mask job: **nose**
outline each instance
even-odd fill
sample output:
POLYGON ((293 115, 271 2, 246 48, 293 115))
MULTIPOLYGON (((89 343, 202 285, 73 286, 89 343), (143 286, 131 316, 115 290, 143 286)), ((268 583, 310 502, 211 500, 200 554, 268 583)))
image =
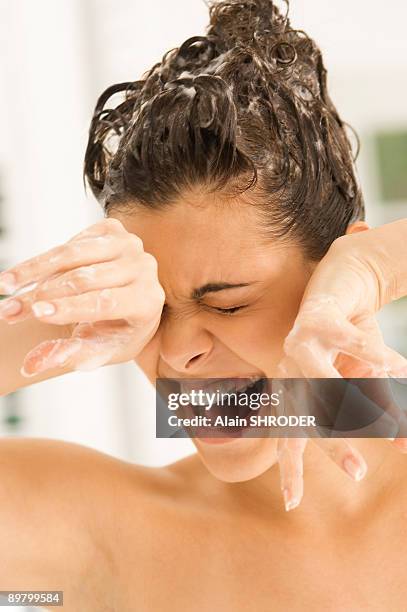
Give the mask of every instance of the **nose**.
POLYGON ((167 321, 163 323, 160 333, 160 356, 167 365, 173 370, 181 374, 196 375, 200 372, 208 360, 212 352, 214 346, 213 337, 209 332, 190 319, 189 320, 167 321))

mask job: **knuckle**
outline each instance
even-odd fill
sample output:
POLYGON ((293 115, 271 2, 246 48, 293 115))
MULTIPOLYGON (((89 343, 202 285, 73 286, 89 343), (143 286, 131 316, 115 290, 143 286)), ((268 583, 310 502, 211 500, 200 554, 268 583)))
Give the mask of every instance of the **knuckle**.
POLYGON ((115 231, 120 230, 124 230, 124 227, 121 221, 120 221, 116 218, 112 217, 108 217, 101 223, 109 230, 115 231))
POLYGON ((368 345, 368 339, 366 335, 362 333, 359 333, 355 330, 353 337, 352 339, 351 337, 351 342, 356 349, 362 351, 366 349, 368 345))
POLYGON ((324 334, 327 327, 330 328, 334 325, 334 321, 330 318, 325 317, 324 313, 313 313, 303 312, 298 318, 295 331, 297 337, 307 337, 324 334))
MULTIPOLYGON (((135 317, 139 320, 145 322, 151 321, 157 314, 157 310, 162 309, 165 299, 165 294, 163 288, 158 284, 150 285, 143 291, 143 299, 138 299, 135 305, 135 317)), ((137 295, 140 296, 139 288, 137 288, 137 295)))
POLYGON ((146 323, 152 319, 152 311, 151 302, 147 301, 148 300, 143 300, 138 303, 136 309, 136 318, 141 322, 146 323))
POLYGON ((48 297, 50 288, 50 284, 48 280, 38 285, 32 293, 32 302, 45 299, 48 297))
POLYGON ((142 240, 138 235, 129 233, 127 238, 129 242, 130 247, 135 250, 136 253, 138 253, 144 249, 143 241, 142 240))
POLYGON ((56 257, 65 257, 74 260, 76 260, 80 254, 80 250, 81 248, 76 242, 72 242, 67 244, 60 248, 62 250, 56 253, 56 257))
POLYGON ((352 243, 352 236, 348 235, 342 235, 338 237, 331 243, 331 244, 329 248, 329 252, 330 254, 334 254, 341 253, 345 248, 345 252, 347 252, 352 243))
POLYGON ((50 254, 50 259, 56 258, 55 259, 63 257, 67 252, 69 254, 70 250, 75 251, 75 247, 73 247, 73 243, 67 243, 65 244, 61 244, 54 248, 50 254))
POLYGON ((297 345, 297 341, 295 337, 290 333, 285 339, 283 345, 283 349, 286 355, 291 355, 295 350, 297 345))
POLYGON ((98 309, 100 310, 112 312, 117 306, 117 302, 114 296, 114 292, 109 288, 105 288, 99 292, 98 297, 98 309))
POLYGON ((86 238, 91 236, 95 234, 95 233, 101 226, 101 222, 99 222, 94 224, 87 227, 78 233, 72 236, 68 242, 72 242, 76 240, 86 238))
POLYGON ((158 284, 157 289, 158 294, 157 296, 159 301, 163 303, 165 302, 166 296, 164 289, 160 284, 158 284))
POLYGON ((303 321, 304 320, 297 320, 292 328, 286 337, 284 341, 284 348, 288 349, 291 347, 296 345, 304 336, 308 335, 309 329, 309 324, 303 321))
POLYGON ((340 248, 343 243, 344 239, 344 236, 340 236, 333 240, 333 241, 330 246, 331 249, 335 249, 340 248))
POLYGON ((286 354, 290 356, 298 355, 298 352, 303 350, 311 340, 317 336, 317 331, 315 325, 311 322, 306 320, 304 321, 297 321, 285 339, 283 344, 283 348, 286 354))
POLYGON ((305 448, 306 443, 306 439, 298 438, 291 438, 287 446, 291 453, 295 455, 301 455, 303 452, 305 448))
POLYGON ((150 270, 153 270, 155 273, 158 269, 158 264, 156 259, 152 254, 145 252, 143 255, 143 266, 150 270))
POLYGON ((80 291, 88 288, 90 283, 89 282, 89 278, 86 274, 86 270, 82 268, 78 268, 78 269, 74 271, 66 278, 65 285, 80 291))

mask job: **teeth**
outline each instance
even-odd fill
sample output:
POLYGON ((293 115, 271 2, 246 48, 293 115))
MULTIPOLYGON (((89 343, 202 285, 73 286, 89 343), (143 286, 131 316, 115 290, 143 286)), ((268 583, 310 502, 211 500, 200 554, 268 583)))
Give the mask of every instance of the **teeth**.
POLYGON ((236 393, 238 393, 254 385, 255 383, 256 382, 262 378, 260 377, 251 377, 249 380, 249 382, 243 386, 240 387, 235 390, 236 393))
MULTIPOLYGON (((249 387, 262 378, 262 376, 248 376, 243 378, 245 382, 239 386, 239 379, 227 379, 206 385, 205 384, 192 386, 190 385, 181 383, 181 392, 190 394, 192 390, 198 391, 202 390, 204 392, 211 393, 219 391, 219 393, 238 393, 249 387)), ((203 402, 198 405, 205 406, 209 404, 204 397, 203 402)))

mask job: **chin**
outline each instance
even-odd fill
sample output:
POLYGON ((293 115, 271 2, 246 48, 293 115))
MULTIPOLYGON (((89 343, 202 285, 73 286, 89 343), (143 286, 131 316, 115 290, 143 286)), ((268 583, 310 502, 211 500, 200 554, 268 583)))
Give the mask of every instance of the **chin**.
POLYGON ((242 482, 254 479, 262 474, 273 466, 277 461, 277 438, 235 438, 224 443, 219 443, 213 444, 201 439, 195 439, 193 440, 203 464, 214 477, 224 482, 242 482))

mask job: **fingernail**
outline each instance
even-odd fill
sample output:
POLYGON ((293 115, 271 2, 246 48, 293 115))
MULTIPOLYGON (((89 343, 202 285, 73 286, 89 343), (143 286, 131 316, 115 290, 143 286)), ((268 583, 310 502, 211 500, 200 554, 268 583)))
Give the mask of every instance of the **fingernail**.
POLYGON ((291 491, 288 489, 284 489, 283 492, 285 507, 285 511, 289 511, 299 505, 299 500, 293 497, 292 498, 291 491))
POLYGON ((5 316, 14 315, 18 314, 22 308, 22 303, 18 300, 12 299, 8 299, 3 302, 0 302, 0 316, 3 315, 5 316))
POLYGON ((343 465, 346 471, 354 480, 359 481, 365 476, 366 472, 366 467, 357 460, 355 456, 351 456, 344 459, 343 465))
POLYGON ((36 302, 32 305, 32 309, 35 315, 40 317, 43 316, 48 316, 53 314, 57 311, 54 305, 48 302, 42 301, 38 301, 40 302, 36 302))
POLYGON ((5 295, 11 294, 15 292, 17 288, 17 285, 15 275, 12 273, 7 272, 3 273, 0 273, 0 294, 5 295))
POLYGON ((22 376, 27 377, 31 377, 36 375, 37 374, 36 370, 35 372, 27 372, 25 369, 24 365, 20 368, 20 372, 22 376))
POLYGON ((402 452, 407 452, 407 439, 405 438, 393 438, 391 441, 398 450, 402 452))

